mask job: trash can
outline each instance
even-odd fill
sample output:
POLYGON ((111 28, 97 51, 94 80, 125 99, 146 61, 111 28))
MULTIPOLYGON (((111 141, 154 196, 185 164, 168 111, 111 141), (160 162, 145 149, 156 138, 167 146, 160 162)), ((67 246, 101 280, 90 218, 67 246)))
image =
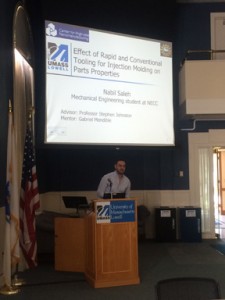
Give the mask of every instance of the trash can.
POLYGON ((178 221, 179 235, 180 241, 185 242, 201 242, 202 240, 201 225, 201 208, 199 207, 183 207, 178 209, 178 213, 179 223, 178 221))
POLYGON ((156 241, 163 242, 172 242, 176 241, 177 236, 176 225, 176 208, 168 207, 157 207, 159 208, 155 208, 155 235, 156 241))

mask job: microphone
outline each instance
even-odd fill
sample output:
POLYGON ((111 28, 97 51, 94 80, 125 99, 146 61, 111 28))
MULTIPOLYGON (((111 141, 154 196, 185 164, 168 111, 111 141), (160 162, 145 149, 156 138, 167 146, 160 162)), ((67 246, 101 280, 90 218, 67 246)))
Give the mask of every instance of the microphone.
POLYGON ((110 188, 110 194, 112 200, 112 181, 109 177, 108 180, 110 188))

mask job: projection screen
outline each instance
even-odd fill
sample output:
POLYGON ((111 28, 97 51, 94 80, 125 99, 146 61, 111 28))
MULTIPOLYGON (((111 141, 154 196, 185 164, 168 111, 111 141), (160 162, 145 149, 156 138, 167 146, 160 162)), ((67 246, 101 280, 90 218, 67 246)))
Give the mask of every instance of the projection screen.
POLYGON ((172 74, 172 43, 168 42, 97 30, 89 28, 49 21, 45 21, 46 49, 46 110, 45 143, 62 144, 130 146, 161 146, 174 145, 174 128, 172 74))

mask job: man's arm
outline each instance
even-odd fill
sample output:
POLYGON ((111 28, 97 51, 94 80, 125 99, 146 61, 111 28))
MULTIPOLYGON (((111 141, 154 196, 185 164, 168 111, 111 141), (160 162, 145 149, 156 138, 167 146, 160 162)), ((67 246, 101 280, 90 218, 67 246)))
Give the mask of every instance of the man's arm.
POLYGON ((103 198, 104 196, 105 191, 107 184, 107 180, 106 182, 105 176, 103 176, 99 184, 97 191, 97 197, 99 198, 103 198))
POLYGON ((125 198, 130 197, 131 183, 129 179, 128 178, 128 183, 125 193, 125 197, 127 197, 125 198))

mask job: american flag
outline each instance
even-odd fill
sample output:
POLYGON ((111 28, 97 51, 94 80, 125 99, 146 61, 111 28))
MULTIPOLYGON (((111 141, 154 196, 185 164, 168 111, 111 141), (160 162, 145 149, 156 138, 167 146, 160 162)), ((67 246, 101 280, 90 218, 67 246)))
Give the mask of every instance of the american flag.
POLYGON ((28 267, 31 268, 37 266, 37 248, 36 233, 35 216, 35 212, 40 206, 39 194, 38 189, 38 185, 35 160, 33 145, 32 135, 30 126, 28 124, 27 128, 25 142, 23 164, 22 178, 21 183, 20 206, 20 222, 21 234, 20 243, 23 254, 28 267))

